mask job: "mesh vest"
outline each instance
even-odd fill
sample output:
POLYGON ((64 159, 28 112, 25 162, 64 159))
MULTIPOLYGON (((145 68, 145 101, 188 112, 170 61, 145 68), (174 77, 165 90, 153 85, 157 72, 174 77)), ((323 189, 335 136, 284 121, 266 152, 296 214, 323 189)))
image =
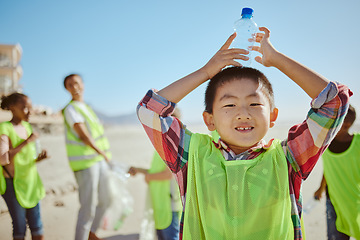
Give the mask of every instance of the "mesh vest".
MULTIPOLYGON (((74 130, 72 126, 67 123, 64 113, 65 107, 63 111, 64 121, 66 128, 66 148, 70 166, 73 171, 77 171, 89 168, 95 163, 99 161, 103 160, 103 156, 99 155, 95 150, 81 141, 77 134, 74 130)), ((103 151, 107 152, 107 155, 110 159, 111 155, 109 149, 110 147, 107 139, 104 134, 104 130, 101 124, 96 115, 92 110, 92 109, 85 104, 88 111, 87 114, 72 101, 68 104, 73 106, 77 112, 83 116, 85 120, 85 124, 89 133, 94 140, 97 147, 103 151), (90 113, 91 117, 87 115, 90 113)))
MULTIPOLYGON (((152 206, 154 211, 155 229, 165 229, 171 224, 172 220, 172 210, 173 212, 172 206, 171 185, 171 180, 163 180, 161 181, 150 181, 149 185, 151 200, 152 198, 152 206)), ((164 162, 159 155, 155 153, 148 173, 156 173, 161 172, 167 168, 166 164, 164 162)), ((179 200, 173 203, 177 206, 173 206, 177 210, 181 209, 180 195, 179 191, 173 191, 178 195, 173 197, 179 200)), ((177 189, 178 190, 177 186, 173 186, 177 189)))
POLYGON ((360 134, 355 134, 351 144, 347 150, 341 153, 333 153, 327 149, 322 156, 323 159, 324 173, 328 188, 330 198, 336 212, 337 217, 336 222, 336 226, 337 230, 355 238, 360 240, 360 134))
MULTIPOLYGON (((37 155, 36 157, 35 143, 31 142, 24 146, 19 153, 14 156, 14 172, 13 181, 15 192, 16 197, 20 205, 25 208, 31 208, 35 207, 38 203, 45 195, 45 191, 41 180, 39 175, 37 171, 36 163, 37 155)), ((8 136, 14 148, 21 144, 24 140, 19 137, 16 133, 11 122, 4 122, 0 124, 0 135, 4 134, 8 136)), ((6 184, 4 176, 2 167, 0 165, 0 193, 4 194, 6 190, 6 184)), ((30 136, 32 132, 32 128, 29 123, 23 121, 21 124, 24 126, 27 132, 28 136, 30 136)))
POLYGON ((254 159, 250 160, 225 161, 220 150, 215 147, 210 136, 199 134, 193 134, 190 145, 188 167, 188 176, 183 236, 184 239, 204 239, 208 240, 217 239, 233 240, 238 239, 247 240, 294 239, 294 230, 291 218, 291 206, 289 188, 287 162, 279 140, 275 140, 267 151, 254 159))

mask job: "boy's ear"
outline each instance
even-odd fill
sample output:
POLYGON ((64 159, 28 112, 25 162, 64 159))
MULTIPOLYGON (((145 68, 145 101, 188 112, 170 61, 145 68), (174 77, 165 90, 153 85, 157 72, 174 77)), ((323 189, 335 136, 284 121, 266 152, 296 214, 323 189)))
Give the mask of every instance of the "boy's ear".
POLYGON ((203 113, 203 119, 209 131, 213 131, 216 130, 214 122, 213 115, 205 111, 203 113))
POLYGON ((270 114, 270 128, 272 128, 275 124, 275 122, 278 116, 278 109, 276 108, 274 108, 272 112, 270 114))

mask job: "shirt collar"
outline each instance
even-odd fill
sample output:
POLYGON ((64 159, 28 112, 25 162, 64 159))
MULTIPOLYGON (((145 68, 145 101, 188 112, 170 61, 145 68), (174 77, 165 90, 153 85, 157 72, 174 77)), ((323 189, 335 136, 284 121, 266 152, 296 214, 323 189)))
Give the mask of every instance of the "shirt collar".
POLYGON ((268 143, 263 139, 258 142, 255 146, 244 152, 237 155, 233 152, 227 144, 219 138, 216 142, 214 139, 213 143, 215 147, 221 150, 225 159, 228 160, 240 160, 249 159, 251 155, 252 156, 256 156, 263 151, 266 151, 271 145, 274 139, 271 139, 268 143))

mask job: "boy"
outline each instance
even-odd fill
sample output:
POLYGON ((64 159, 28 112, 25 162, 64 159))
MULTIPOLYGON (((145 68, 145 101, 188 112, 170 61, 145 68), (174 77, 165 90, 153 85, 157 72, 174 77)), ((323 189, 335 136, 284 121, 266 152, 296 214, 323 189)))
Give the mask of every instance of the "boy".
POLYGON ((356 113, 354 107, 350 106, 342 127, 336 136, 322 156, 324 164, 324 174, 319 188, 314 195, 315 199, 320 199, 323 192, 326 190, 326 199, 327 231, 328 239, 345 240, 350 238, 349 236, 360 239, 360 173, 360 133, 350 134, 349 130, 353 124, 356 118, 356 113))
POLYGON ((269 128, 274 125, 278 111, 274 106, 271 84, 261 72, 250 68, 243 68, 235 59, 247 60, 248 51, 241 49, 228 49, 236 34, 231 35, 223 46, 204 67, 157 92, 149 91, 138 106, 138 116, 155 148, 175 175, 179 186, 184 208, 179 238, 193 239, 302 239, 300 220, 302 208, 300 190, 302 181, 307 177, 318 159, 340 126, 347 108, 348 97, 352 93, 344 86, 333 83, 277 51, 271 44, 269 40, 270 31, 262 26, 255 40, 261 45, 251 48, 263 54, 255 60, 267 67, 274 66, 293 80, 313 99, 312 108, 306 121, 290 129, 288 139, 283 141, 273 140, 266 144, 263 139, 269 128), (211 79, 205 94, 205 110, 203 114, 204 121, 210 131, 217 130, 221 140, 214 143, 209 135, 191 133, 179 120, 170 116, 176 103, 208 79, 211 79), (232 64, 236 67, 222 69, 232 64))

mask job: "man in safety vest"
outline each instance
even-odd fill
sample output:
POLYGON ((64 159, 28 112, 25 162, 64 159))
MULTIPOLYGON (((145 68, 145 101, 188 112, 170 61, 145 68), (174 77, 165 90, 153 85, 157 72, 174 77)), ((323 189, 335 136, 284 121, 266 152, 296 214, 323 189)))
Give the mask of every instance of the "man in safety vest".
POLYGON ((81 77, 77 74, 72 74, 64 78, 64 85, 66 89, 71 95, 72 99, 63 110, 66 138, 66 148, 70 166, 74 173, 78 186, 80 206, 76 229, 75 240, 99 239, 95 234, 100 224, 102 218, 110 202, 109 198, 108 177, 109 166, 105 161, 109 162, 111 155, 109 151, 109 144, 107 139, 104 135, 104 129, 98 118, 92 109, 83 100, 84 85, 81 77))

